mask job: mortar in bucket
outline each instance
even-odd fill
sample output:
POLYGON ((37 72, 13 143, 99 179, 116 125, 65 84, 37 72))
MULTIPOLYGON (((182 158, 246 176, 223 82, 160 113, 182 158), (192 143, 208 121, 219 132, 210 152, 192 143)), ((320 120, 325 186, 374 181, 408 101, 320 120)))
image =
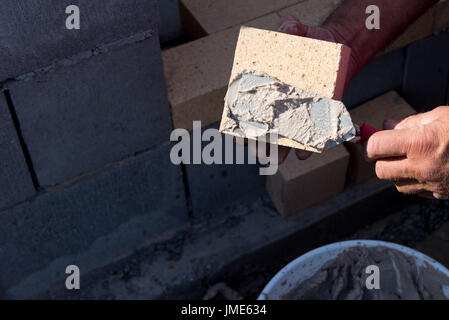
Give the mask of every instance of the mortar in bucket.
POLYGON ((356 240, 336 243, 324 246, 311 251, 294 260, 285 267, 268 283, 259 296, 258 300, 328 299, 449 299, 449 270, 431 258, 413 249, 396 244, 386 242, 369 240, 356 240), (356 265, 363 262, 357 261, 357 256, 354 252, 360 253, 365 258, 370 256, 370 261, 379 264, 379 271, 380 283, 379 288, 362 288, 370 273, 358 271, 357 279, 349 279, 349 283, 343 279, 329 279, 333 276, 342 276, 337 271, 334 275, 329 269, 332 265, 345 274, 358 268, 351 266, 345 270, 343 264, 347 263, 342 260, 348 255, 356 265), (340 286, 337 291, 341 295, 330 298, 329 293, 336 290, 335 286, 340 286), (309 289, 306 293, 302 297, 300 291, 309 289), (405 271, 404 265, 411 270, 405 271), (325 293, 320 296, 320 290, 325 293))

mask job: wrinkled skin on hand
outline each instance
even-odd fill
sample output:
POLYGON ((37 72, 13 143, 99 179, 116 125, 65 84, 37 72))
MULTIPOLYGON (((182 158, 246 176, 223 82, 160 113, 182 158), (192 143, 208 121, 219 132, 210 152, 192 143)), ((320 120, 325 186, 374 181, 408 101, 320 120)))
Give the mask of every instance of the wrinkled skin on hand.
POLYGON ((412 116, 401 121, 386 121, 384 125, 388 130, 375 133, 368 141, 366 151, 368 160, 375 161, 376 174, 380 179, 393 181, 400 192, 407 194, 417 194, 426 198, 443 199, 449 199, 449 106, 437 108, 429 112, 412 116))
MULTIPOLYGON (((344 44, 351 48, 351 54, 348 69, 346 87, 348 86, 350 80, 357 74, 360 69, 374 57, 392 41, 400 35, 408 26, 433 5, 439 1, 436 0, 344 0, 320 27, 313 27, 302 24, 295 16, 287 16, 282 19, 279 26, 279 31, 290 34, 295 35, 344 44), (381 12, 381 29, 375 31, 366 29, 366 8, 370 5, 375 5, 379 7, 381 12)), ((311 154, 305 151, 296 150, 296 154, 298 158, 303 160, 308 158, 311 154)), ((279 153, 279 159, 283 159, 288 153, 288 148, 280 148, 279 153)))

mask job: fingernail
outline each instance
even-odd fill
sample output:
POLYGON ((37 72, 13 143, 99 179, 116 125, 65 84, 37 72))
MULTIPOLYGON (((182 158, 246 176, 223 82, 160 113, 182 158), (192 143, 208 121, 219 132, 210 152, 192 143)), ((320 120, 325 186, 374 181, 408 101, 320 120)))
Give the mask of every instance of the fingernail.
POLYGON ((400 121, 390 119, 386 119, 385 121, 384 119, 383 125, 384 129, 389 130, 390 130, 394 129, 399 122, 400 121))
POLYGON ((278 164, 280 165, 284 163, 289 153, 290 149, 291 148, 287 148, 280 146, 279 145, 278 152, 278 164))
POLYGON ((290 34, 298 34, 298 26, 297 22, 293 21, 286 21, 279 27, 279 31, 290 34))
POLYGON ((301 160, 307 160, 312 154, 312 153, 307 151, 301 150, 296 150, 295 152, 298 159, 301 160))

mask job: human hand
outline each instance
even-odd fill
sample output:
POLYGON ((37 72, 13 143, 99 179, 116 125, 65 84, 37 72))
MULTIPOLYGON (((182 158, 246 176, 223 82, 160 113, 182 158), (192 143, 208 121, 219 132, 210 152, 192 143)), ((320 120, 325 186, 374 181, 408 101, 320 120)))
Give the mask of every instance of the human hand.
POLYGON ((366 150, 368 159, 375 162, 376 174, 380 179, 393 181, 400 192, 408 194, 417 194, 426 198, 449 199, 449 106, 436 108, 432 111, 407 118, 399 122, 391 120, 385 122, 384 126, 388 130, 375 133, 368 141, 366 150))

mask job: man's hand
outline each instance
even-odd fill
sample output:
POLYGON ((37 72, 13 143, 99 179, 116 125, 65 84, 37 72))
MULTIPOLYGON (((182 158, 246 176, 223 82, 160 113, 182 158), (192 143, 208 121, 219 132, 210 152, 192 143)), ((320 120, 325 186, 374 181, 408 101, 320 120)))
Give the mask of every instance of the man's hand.
MULTIPOLYGON (((279 30, 286 33, 316 39, 340 43, 344 44, 351 48, 351 53, 346 85, 347 86, 352 78, 358 73, 358 71, 390 42, 398 36, 415 20, 431 6, 439 0, 345 0, 326 20, 320 27, 313 27, 302 24, 296 17, 292 16, 284 17, 280 23, 279 30), (377 5, 382 13, 381 26, 380 30, 373 31, 366 28, 366 8, 370 5, 377 5)), ((305 160, 312 154, 306 151, 296 150, 296 154, 299 159, 305 160)), ((289 148, 279 148, 279 156, 280 162, 288 156, 289 148)))
POLYGON ((393 181, 400 192, 408 194, 417 194, 428 198, 449 199, 449 106, 437 108, 430 112, 409 117, 400 122, 390 121, 385 123, 386 128, 391 130, 382 131, 375 134, 370 138, 367 144, 367 156, 369 160, 376 161, 376 174, 380 179, 393 181))

